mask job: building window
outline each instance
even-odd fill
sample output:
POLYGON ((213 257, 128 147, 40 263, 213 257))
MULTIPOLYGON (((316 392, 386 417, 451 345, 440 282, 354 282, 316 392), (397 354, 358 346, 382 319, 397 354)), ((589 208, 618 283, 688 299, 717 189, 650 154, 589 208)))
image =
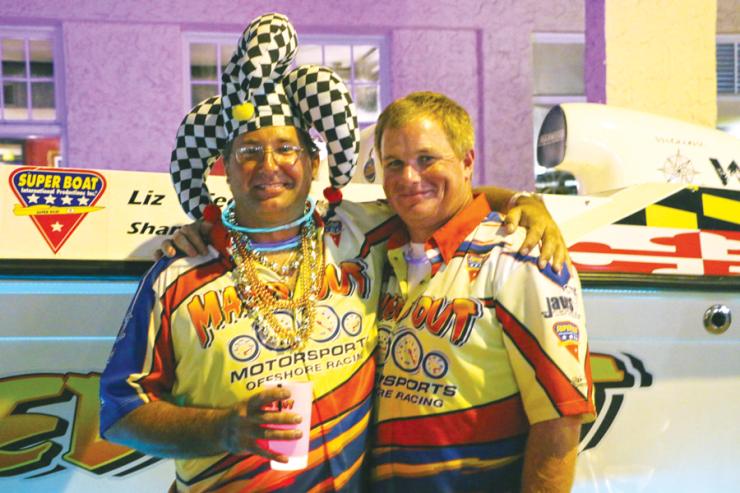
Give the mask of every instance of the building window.
MULTIPOLYGON (((540 128, 545 117, 552 107, 563 103, 586 102, 584 78, 584 57, 585 35, 581 33, 532 33, 532 71, 534 156, 537 155, 536 143, 540 128)), ((536 180, 536 190, 541 193, 577 194, 577 183, 572 174, 556 170, 550 170, 539 165, 535 158, 534 168, 536 180)))
POLYGON ((717 128, 725 131, 740 138, 740 35, 718 35, 716 49, 717 83, 717 128))
MULTIPOLYGON (((294 62, 294 66, 310 64, 327 66, 338 73, 350 90, 357 108, 360 126, 364 127, 374 123, 382 110, 389 102, 388 63, 388 51, 386 38, 382 36, 343 36, 321 35, 300 35, 299 51, 294 62)), ((235 50, 239 35, 234 33, 186 33, 184 38, 186 59, 184 65, 187 69, 185 93, 186 97, 185 106, 188 110, 208 97, 220 94, 221 75, 235 50)))
POLYGON ((0 95, 0 163, 39 166, 57 166, 61 163, 63 128, 61 118, 63 107, 61 101, 63 93, 59 75, 61 71, 59 65, 61 45, 58 30, 53 28, 0 26, 0 49, 2 61, 0 65, 0 81, 2 88, 0 95))

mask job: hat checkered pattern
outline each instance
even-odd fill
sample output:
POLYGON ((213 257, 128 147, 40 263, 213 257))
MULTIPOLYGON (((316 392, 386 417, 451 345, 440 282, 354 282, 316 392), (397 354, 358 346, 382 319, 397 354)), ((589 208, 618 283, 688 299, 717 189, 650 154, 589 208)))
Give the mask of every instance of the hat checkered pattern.
POLYGON ((170 171, 173 182, 181 204, 185 212, 191 217, 195 219, 202 217, 202 210, 211 202, 210 193, 205 182, 207 176, 214 162, 220 155, 227 141, 223 123, 221 108, 221 97, 216 96, 208 99, 193 108, 189 114, 184 118, 178 130, 175 147, 171 156, 170 171))
POLYGON ((356 158, 359 152, 360 134, 355 107, 348 89, 341 79, 332 71, 324 67, 307 65, 290 72, 284 79, 285 92, 288 97, 295 102, 302 118, 319 132, 327 144, 331 186, 338 189, 349 183, 354 173, 356 158))
POLYGON ((294 119, 291 105, 285 96, 281 80, 295 57, 298 47, 297 36, 293 27, 286 17, 280 14, 267 14, 253 21, 244 32, 234 53, 222 76, 222 92, 225 129, 230 141, 241 134, 257 130, 262 127, 285 125, 302 127, 299 119, 294 119), (233 117, 233 108, 247 102, 252 103, 255 115, 245 121, 233 117))
POLYGON ((203 209, 212 201, 205 181, 214 162, 221 154, 226 144, 238 136, 267 126, 294 126, 307 131, 313 126, 323 136, 329 151, 329 167, 332 186, 337 190, 350 181, 354 172, 356 156, 359 151, 359 131, 355 109, 349 90, 335 73, 325 67, 303 66, 285 75, 297 52, 297 37, 293 27, 285 16, 278 14, 267 14, 253 21, 243 33, 237 48, 222 77, 222 95, 210 98, 196 106, 183 120, 177 134, 176 144, 171 157, 170 172, 183 209, 193 219, 201 218, 203 209), (245 106, 251 111, 239 113, 245 106))

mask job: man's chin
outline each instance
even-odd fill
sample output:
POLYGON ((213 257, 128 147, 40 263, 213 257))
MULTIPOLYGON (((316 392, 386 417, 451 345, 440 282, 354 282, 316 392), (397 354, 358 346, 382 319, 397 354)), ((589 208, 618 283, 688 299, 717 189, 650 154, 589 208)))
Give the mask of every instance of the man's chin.
POLYGON ((390 201, 391 206, 401 215, 407 215, 422 214, 434 210, 437 206, 438 202, 432 198, 419 195, 409 197, 399 198, 390 201))
POLYGON ((435 208, 431 207, 413 207, 415 208, 406 209, 401 212, 397 211, 399 216, 410 229, 417 225, 421 226, 427 224, 435 218, 435 208))

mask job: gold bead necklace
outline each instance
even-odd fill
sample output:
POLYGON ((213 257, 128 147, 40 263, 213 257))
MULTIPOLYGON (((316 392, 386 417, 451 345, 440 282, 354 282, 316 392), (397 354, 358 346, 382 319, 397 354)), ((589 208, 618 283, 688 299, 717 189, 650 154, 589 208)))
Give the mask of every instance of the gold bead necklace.
POLYGON ((255 250, 246 234, 230 229, 233 256, 236 264, 237 286, 245 307, 254 318, 262 335, 269 344, 300 350, 304 349, 315 327, 317 296, 323 284, 324 261, 323 250, 317 228, 312 217, 301 228, 301 247, 300 258, 295 261, 299 263, 299 274, 294 293, 301 292, 300 296, 296 299, 291 298, 286 300, 279 299, 260 278, 256 266, 261 261, 260 256, 255 250), (280 322, 274 313, 279 310, 286 310, 293 314, 294 326, 290 327, 280 322))

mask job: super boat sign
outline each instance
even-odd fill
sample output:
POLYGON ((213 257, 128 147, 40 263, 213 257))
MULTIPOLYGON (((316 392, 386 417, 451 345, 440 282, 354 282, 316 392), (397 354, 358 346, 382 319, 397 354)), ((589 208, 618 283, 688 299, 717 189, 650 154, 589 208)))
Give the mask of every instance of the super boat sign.
POLYGON ((53 253, 57 253, 88 214, 104 208, 95 206, 106 190, 106 180, 100 173, 93 171, 52 169, 46 168, 27 168, 23 167, 11 172, 9 179, 10 187, 20 202, 14 205, 13 213, 17 216, 27 216, 33 222, 53 253))
MULTIPOLYGON (((153 251, 161 244, 162 240, 190 221, 181 208, 168 173, 152 173, 1 165, 0 170, 0 259, 6 259, 151 260, 153 251)), ((214 203, 223 206, 228 202, 230 195, 224 177, 214 176, 209 181, 214 203)))

